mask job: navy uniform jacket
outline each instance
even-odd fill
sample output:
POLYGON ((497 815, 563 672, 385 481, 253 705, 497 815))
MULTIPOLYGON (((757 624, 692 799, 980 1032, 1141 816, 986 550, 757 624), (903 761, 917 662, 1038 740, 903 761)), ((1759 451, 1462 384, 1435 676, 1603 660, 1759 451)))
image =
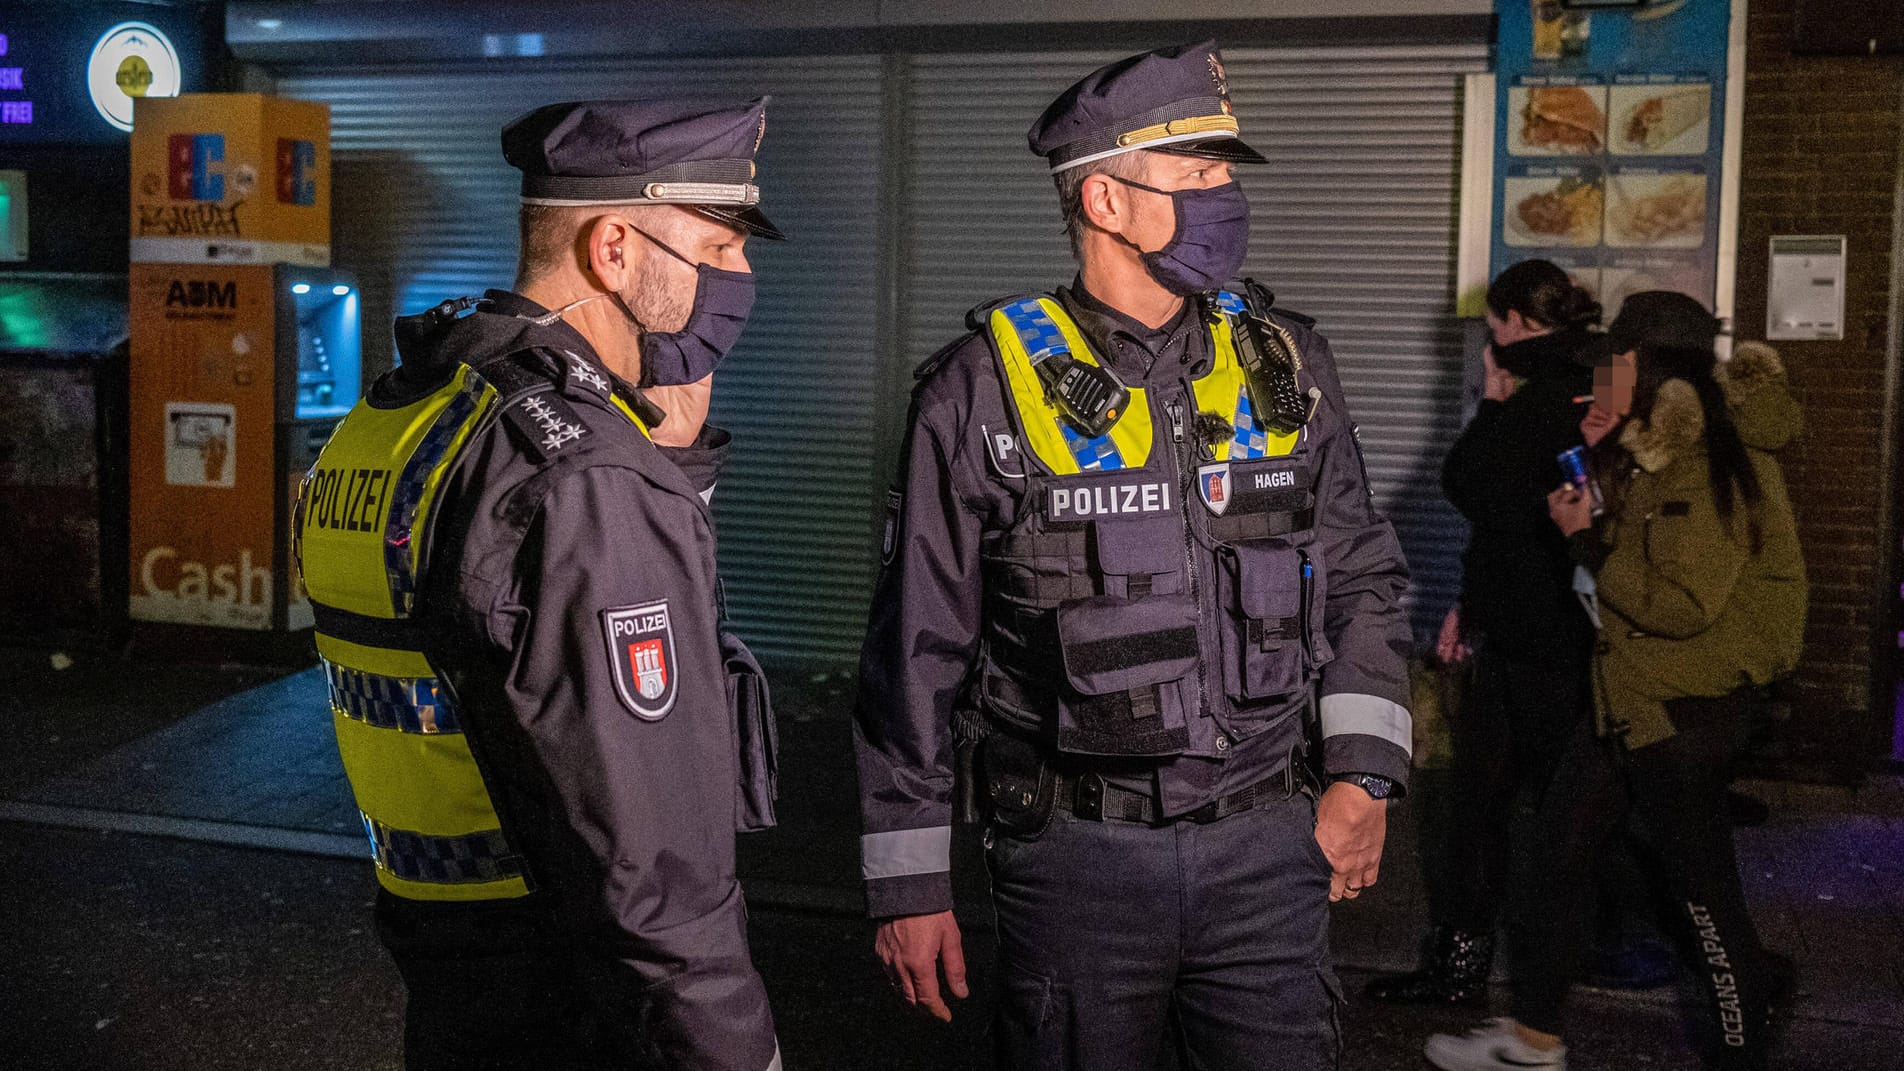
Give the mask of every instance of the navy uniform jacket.
MULTIPOLYGON (((979 547, 1017 513, 1023 482, 987 448, 990 435, 1012 427, 992 343, 982 332, 968 337, 922 367, 902 456, 891 553, 877 585, 862 661, 856 739, 863 819, 862 860, 870 914, 878 918, 950 909, 949 846, 953 787, 951 713, 969 695, 969 675, 978 653, 984 593, 979 547)), ((1295 335, 1304 363, 1303 385, 1316 384, 1325 395, 1309 428, 1311 450, 1319 451, 1318 528, 1326 570, 1324 633, 1336 657, 1322 669, 1319 706, 1325 771, 1373 773, 1405 785, 1412 743, 1406 658, 1411 639, 1399 601, 1408 581, 1402 553, 1390 524, 1374 510, 1328 342, 1292 317, 1279 321, 1295 335)), ((1212 342, 1193 300, 1174 321, 1153 332, 1075 287, 1058 294, 1096 352, 1129 386, 1146 388, 1160 440, 1168 434, 1167 404, 1185 399, 1185 383, 1210 369, 1212 342)), ((1192 721, 1190 751, 1143 772, 1106 776, 1115 785, 1151 794, 1167 817, 1184 814, 1279 771, 1304 735, 1301 717, 1233 741, 1206 712, 1192 721)), ((1199 624, 1206 659, 1216 622, 1199 624)), ((1203 548, 1202 575, 1215 576, 1214 554, 1203 548)))
MULTIPOLYGON (((423 596, 424 617, 441 629, 424 651, 455 689, 470 741, 510 842, 526 859, 534 891, 520 907, 546 920, 559 946, 549 952, 573 961, 602 1021, 637 1034, 643 1049, 666 1066, 762 1071, 777 1060, 772 1018, 746 942, 744 905, 734 869, 738 759, 720 637, 713 524, 707 501, 726 449, 727 433, 710 427, 688 450, 659 450, 609 399, 617 383, 581 335, 565 323, 533 324, 546 310, 514 294, 490 291, 487 305, 456 323, 433 353, 405 354, 405 365, 462 360, 480 369, 487 359, 532 347, 559 388, 560 403, 532 421, 491 419, 463 450, 442 491, 423 596), (647 622, 666 678, 651 701, 628 665, 630 632, 610 629, 615 622, 647 622)), ((419 904, 412 913, 425 930, 436 904, 419 904)))

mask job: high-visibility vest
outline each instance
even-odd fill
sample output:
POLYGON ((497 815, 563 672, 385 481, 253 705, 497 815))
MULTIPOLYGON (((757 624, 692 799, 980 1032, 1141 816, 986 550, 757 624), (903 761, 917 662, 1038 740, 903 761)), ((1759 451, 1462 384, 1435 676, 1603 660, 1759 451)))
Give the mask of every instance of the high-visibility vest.
MULTIPOLYGON (((1034 363, 1061 354, 1094 366, 1101 364, 1062 305, 1050 297, 1028 297, 1005 302, 992 310, 989 327, 1027 447, 1051 474, 1060 476, 1146 466, 1155 439, 1150 408, 1143 388, 1130 388, 1131 399, 1108 432, 1089 439, 1070 425, 1048 399, 1034 363)), ((1214 362, 1209 372, 1192 383, 1197 410, 1227 416, 1234 435, 1213 447, 1216 461, 1244 460, 1288 454, 1301 434, 1270 435, 1254 421, 1245 375, 1237 356, 1231 317, 1243 310, 1241 299, 1225 291, 1217 300, 1225 315, 1209 326, 1214 339, 1214 362)))
MULTIPOLYGON (((317 617, 317 646, 325 675, 337 741, 383 889, 416 900, 463 901, 524 897, 531 889, 529 870, 506 836, 488 785, 468 742, 457 701, 415 639, 413 616, 439 492, 458 455, 487 422, 529 391, 554 387, 547 379, 533 380, 507 357, 478 370, 459 364, 439 388, 402 406, 379 406, 367 397, 350 411, 321 452, 300 493, 295 526, 297 554, 317 617)), ((616 406, 646 434, 648 429, 618 397, 616 406)), ((574 413, 553 392, 542 404, 574 413)))

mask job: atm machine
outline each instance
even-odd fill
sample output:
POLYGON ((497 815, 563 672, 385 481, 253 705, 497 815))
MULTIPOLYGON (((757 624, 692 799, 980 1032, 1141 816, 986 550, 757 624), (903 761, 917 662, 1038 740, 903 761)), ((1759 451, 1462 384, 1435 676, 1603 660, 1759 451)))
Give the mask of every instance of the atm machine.
POLYGON ((291 560, 290 537, 297 488, 326 438, 362 393, 360 303, 356 280, 329 267, 328 114, 326 106, 249 94, 199 94, 136 102, 133 135, 129 393, 129 611, 134 621, 265 631, 308 629, 313 617, 291 560))

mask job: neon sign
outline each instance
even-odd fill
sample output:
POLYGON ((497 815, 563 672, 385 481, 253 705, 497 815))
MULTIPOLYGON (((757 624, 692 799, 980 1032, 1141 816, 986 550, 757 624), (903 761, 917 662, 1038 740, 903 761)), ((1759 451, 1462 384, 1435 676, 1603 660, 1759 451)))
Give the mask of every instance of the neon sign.
MULTIPOLYGON (((30 125, 33 120, 33 106, 31 100, 0 100, 0 125, 30 125)), ((19 67, 0 67, 0 91, 25 91, 24 69, 19 67)), ((0 57, 6 57, 9 51, 9 40, 6 34, 0 33, 0 57)))

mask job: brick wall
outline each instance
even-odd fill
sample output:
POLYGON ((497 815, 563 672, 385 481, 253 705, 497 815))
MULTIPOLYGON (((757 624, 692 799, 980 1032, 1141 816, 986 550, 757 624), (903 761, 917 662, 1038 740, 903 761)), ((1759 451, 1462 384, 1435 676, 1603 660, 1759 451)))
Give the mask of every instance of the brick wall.
POLYGON ((1793 723, 1786 737, 1789 766, 1847 768, 1890 754, 1892 703, 1873 697, 1888 690, 1896 651, 1883 637, 1894 632, 1884 591, 1898 591, 1882 554, 1884 507, 1881 476, 1897 455, 1896 443, 1883 442, 1887 349, 1896 326, 1890 323, 1894 220, 1904 122, 1904 57, 1801 57, 1792 54, 1793 0, 1750 0, 1735 331, 1740 339, 1764 337, 1768 237, 1777 234, 1844 234, 1849 239, 1845 337, 1841 342, 1779 342, 1806 413, 1808 435, 1784 456, 1812 582, 1810 622, 1793 723))

